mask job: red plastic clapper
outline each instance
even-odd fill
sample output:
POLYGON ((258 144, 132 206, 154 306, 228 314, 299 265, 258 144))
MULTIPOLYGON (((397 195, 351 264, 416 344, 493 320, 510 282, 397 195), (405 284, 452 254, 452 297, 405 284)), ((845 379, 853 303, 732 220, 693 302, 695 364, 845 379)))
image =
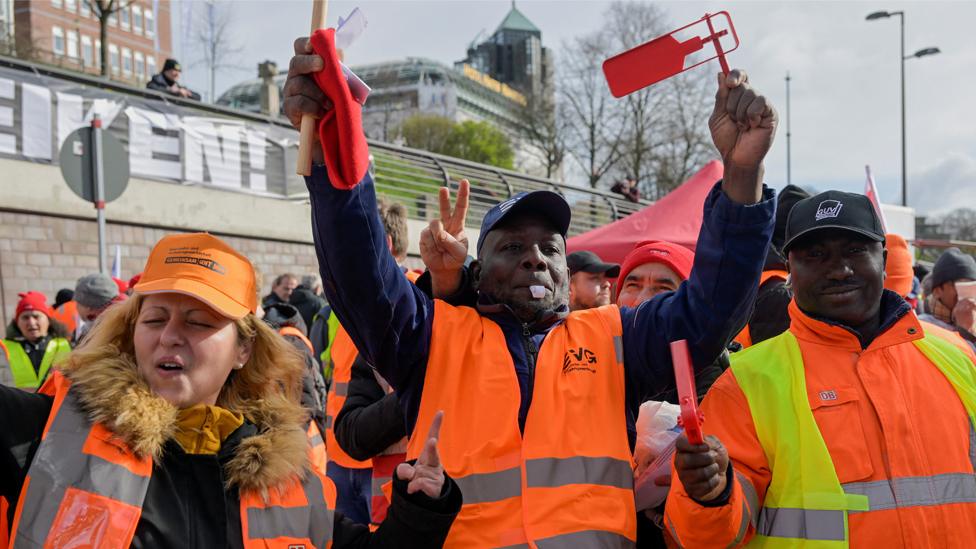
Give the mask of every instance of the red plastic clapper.
POLYGON ((694 371, 687 342, 686 340, 679 340, 670 343, 670 347, 678 394, 680 408, 679 425, 683 427, 689 441, 693 444, 703 444, 702 424, 704 419, 704 414, 698 409, 697 394, 694 377, 694 371))
POLYGON ((713 59, 719 59, 723 72, 730 72, 724 55, 738 48, 739 40, 728 12, 722 11, 715 14, 707 14, 701 19, 606 60, 603 65, 604 73, 612 94, 619 98, 680 73, 701 65, 713 59), (688 59, 711 41, 716 53, 710 57, 688 59), (732 47, 726 48, 721 44, 723 37, 730 37, 733 42, 732 47))

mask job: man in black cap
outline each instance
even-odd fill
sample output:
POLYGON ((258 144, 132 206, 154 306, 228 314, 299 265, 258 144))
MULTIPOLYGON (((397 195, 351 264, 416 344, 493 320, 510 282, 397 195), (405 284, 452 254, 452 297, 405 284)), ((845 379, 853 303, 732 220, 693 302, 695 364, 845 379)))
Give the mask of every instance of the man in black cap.
POLYGON ((615 279, 620 275, 620 264, 604 263, 598 255, 590 251, 580 251, 569 254, 566 259, 570 273, 569 294, 569 306, 571 311, 594 308, 610 304, 612 298, 611 287, 615 279))
POLYGON ((883 288, 886 256, 884 231, 869 199, 862 195, 831 190, 796 203, 788 217, 784 246, 794 292, 789 331, 732 356, 730 368, 716 381, 703 403, 705 444, 692 446, 684 436, 678 439, 674 467, 677 478, 668 500, 665 521, 681 546, 734 547, 754 541, 771 546, 830 540, 852 547, 912 547, 931 543, 945 547, 967 547, 976 531, 976 497, 970 416, 976 408, 975 354, 960 341, 937 327, 923 326, 900 294, 883 288), (944 524, 963 525, 947 534, 944 524))
POLYGON ((792 298, 792 291, 787 283, 788 275, 783 248, 788 215, 796 203, 811 196, 809 192, 795 185, 787 185, 777 195, 776 219, 772 239, 767 254, 752 315, 744 328, 735 339, 738 344, 745 348, 780 334, 789 327, 790 321, 787 308, 792 298))
MULTIPOLYGON (((694 271, 682 288, 633 308, 606 307, 570 312, 566 240, 571 214, 567 201, 551 191, 523 192, 491 208, 483 219, 474 262, 463 272, 446 245, 456 289, 472 285, 478 294, 476 307, 456 307, 428 298, 407 281, 386 249, 371 176, 350 170, 361 157, 361 135, 354 133, 360 113, 342 87, 327 96, 307 74, 322 70, 319 82, 338 67, 327 32, 313 38, 323 56, 310 55, 306 40, 298 40, 285 87, 285 114, 296 124, 303 114, 320 115, 335 106, 320 135, 333 155, 327 159, 319 146, 308 183, 315 243, 326 296, 363 358, 391 384, 399 396, 411 437, 407 458, 416 457, 424 444, 423 433, 438 409, 445 412, 441 433, 443 466, 461 485, 466 503, 447 540, 447 546, 494 547, 534 543, 578 547, 633 545, 636 531, 631 450, 638 407, 646 395, 674 383, 668 343, 688 339, 694 364, 699 369, 711 363, 745 321, 771 234, 774 214, 773 193, 762 186, 763 160, 772 143, 777 117, 768 101, 752 89, 742 71, 719 76, 715 107, 709 124, 726 172, 706 199, 694 271)), ((433 241, 445 245, 450 236, 439 231, 433 241)))
POLYGON ((200 95, 185 87, 178 83, 182 71, 180 63, 174 59, 170 58, 165 61, 161 72, 153 76, 146 86, 149 89, 168 93, 174 96, 196 100, 200 100, 200 95))
POLYGON ((943 328, 956 332, 976 348, 976 300, 972 297, 961 297, 957 288, 976 281, 976 259, 957 248, 953 247, 944 251, 937 260, 931 272, 931 292, 928 299, 931 313, 922 315, 920 318, 943 328))

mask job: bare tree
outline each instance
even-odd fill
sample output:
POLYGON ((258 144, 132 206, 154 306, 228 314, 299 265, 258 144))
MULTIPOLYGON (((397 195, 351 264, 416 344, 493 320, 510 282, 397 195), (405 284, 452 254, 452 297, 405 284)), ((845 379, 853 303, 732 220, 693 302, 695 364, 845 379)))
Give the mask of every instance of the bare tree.
POLYGON ((529 155, 538 160, 545 169, 547 179, 551 178, 557 173, 565 158, 567 146, 565 132, 566 126, 564 113, 559 112, 560 107, 552 94, 544 92, 538 96, 531 98, 520 114, 518 131, 528 148, 529 155))
POLYGON ((129 8, 136 0, 82 0, 88 6, 91 11, 99 21, 101 47, 99 52, 101 65, 100 75, 107 78, 110 74, 108 27, 112 16, 120 12, 129 8))
POLYGON ((662 83, 658 91, 663 95, 662 110, 669 115, 660 122, 658 142, 651 157, 649 179, 643 186, 644 195, 653 200, 659 199, 684 182, 708 161, 717 157, 707 126, 707 121, 711 111, 712 89, 709 85, 712 81, 712 73, 708 71, 698 71, 683 74, 662 83))
POLYGON ((250 70, 235 63, 236 58, 244 48, 235 39, 232 32, 233 20, 233 6, 228 3, 219 4, 213 0, 208 0, 199 5, 200 15, 200 23, 192 37, 193 42, 200 50, 200 60, 193 64, 204 64, 207 68, 209 77, 208 98, 210 102, 215 102, 215 83, 217 71, 223 69, 250 70))
POLYGON ((976 210, 969 208, 957 208, 941 218, 939 226, 941 231, 950 235, 951 239, 970 241, 976 241, 976 210))
POLYGON ((707 130, 710 88, 704 69, 679 75, 619 99, 612 98, 603 77, 601 63, 609 57, 637 46, 666 32, 670 27, 664 12, 655 5, 629 0, 612 2, 605 11, 600 32, 577 39, 566 46, 566 62, 562 64, 561 95, 568 108, 567 133, 571 154, 589 175, 590 186, 594 186, 606 176, 636 179, 644 197, 659 198, 685 180, 710 157, 714 156, 707 130))
POLYGON ((564 101, 567 151, 587 175, 589 185, 594 188, 616 166, 621 154, 621 140, 623 132, 618 105, 610 94, 600 67, 608 49, 605 35, 598 33, 576 38, 564 46, 564 59, 557 76, 560 82, 560 97, 564 101))
MULTIPOLYGON (((640 187, 648 186, 654 151, 666 138, 660 130, 668 114, 663 108, 665 97, 656 88, 646 88, 630 94, 621 100, 623 131, 621 141, 620 160, 617 169, 623 177, 635 179, 640 187)), ((604 14, 603 32, 608 49, 605 53, 606 57, 628 50, 648 41, 666 31, 665 25, 666 17, 657 5, 631 1, 621 1, 611 3, 604 14)))

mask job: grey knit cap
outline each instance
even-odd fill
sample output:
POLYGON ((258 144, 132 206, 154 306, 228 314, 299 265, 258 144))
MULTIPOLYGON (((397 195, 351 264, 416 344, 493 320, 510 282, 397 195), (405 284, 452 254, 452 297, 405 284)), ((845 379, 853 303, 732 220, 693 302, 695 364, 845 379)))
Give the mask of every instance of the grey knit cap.
POLYGON ((959 248, 953 247, 946 249, 943 253, 937 260, 933 268, 931 275, 933 288, 940 286, 944 283, 964 279, 976 280, 976 261, 973 257, 962 252, 959 248))
POLYGON ((74 297, 75 302, 91 309, 101 309, 107 307, 118 295, 119 289, 115 282, 108 275, 100 273, 94 273, 82 277, 78 279, 75 290, 74 297))

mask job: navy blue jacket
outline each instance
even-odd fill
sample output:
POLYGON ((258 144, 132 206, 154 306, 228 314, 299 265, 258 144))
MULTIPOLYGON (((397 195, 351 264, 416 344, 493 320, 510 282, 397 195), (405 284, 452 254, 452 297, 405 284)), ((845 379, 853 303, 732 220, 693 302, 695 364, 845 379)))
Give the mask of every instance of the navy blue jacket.
MULTIPOLYGON (((306 183, 310 193, 313 233, 325 293, 338 318, 365 359, 376 368, 398 393, 407 422, 407 432, 412 432, 418 415, 430 345, 434 310, 433 301, 405 278, 388 250, 384 230, 377 212, 374 184, 370 175, 349 192, 331 186, 324 166, 315 166, 306 183)), ((676 292, 661 295, 634 308, 621 308, 627 390, 626 419, 632 445, 637 409, 646 396, 674 385, 669 342, 687 338, 696 369, 710 365, 745 324, 751 312, 774 223, 775 207, 774 192, 764 188, 763 201, 754 205, 735 205, 716 185, 707 198, 691 276, 676 292)), ((539 349, 549 329, 534 333, 508 313, 486 315, 502 327, 521 387, 520 424, 523 428, 532 393, 534 363, 525 347, 539 349)))

